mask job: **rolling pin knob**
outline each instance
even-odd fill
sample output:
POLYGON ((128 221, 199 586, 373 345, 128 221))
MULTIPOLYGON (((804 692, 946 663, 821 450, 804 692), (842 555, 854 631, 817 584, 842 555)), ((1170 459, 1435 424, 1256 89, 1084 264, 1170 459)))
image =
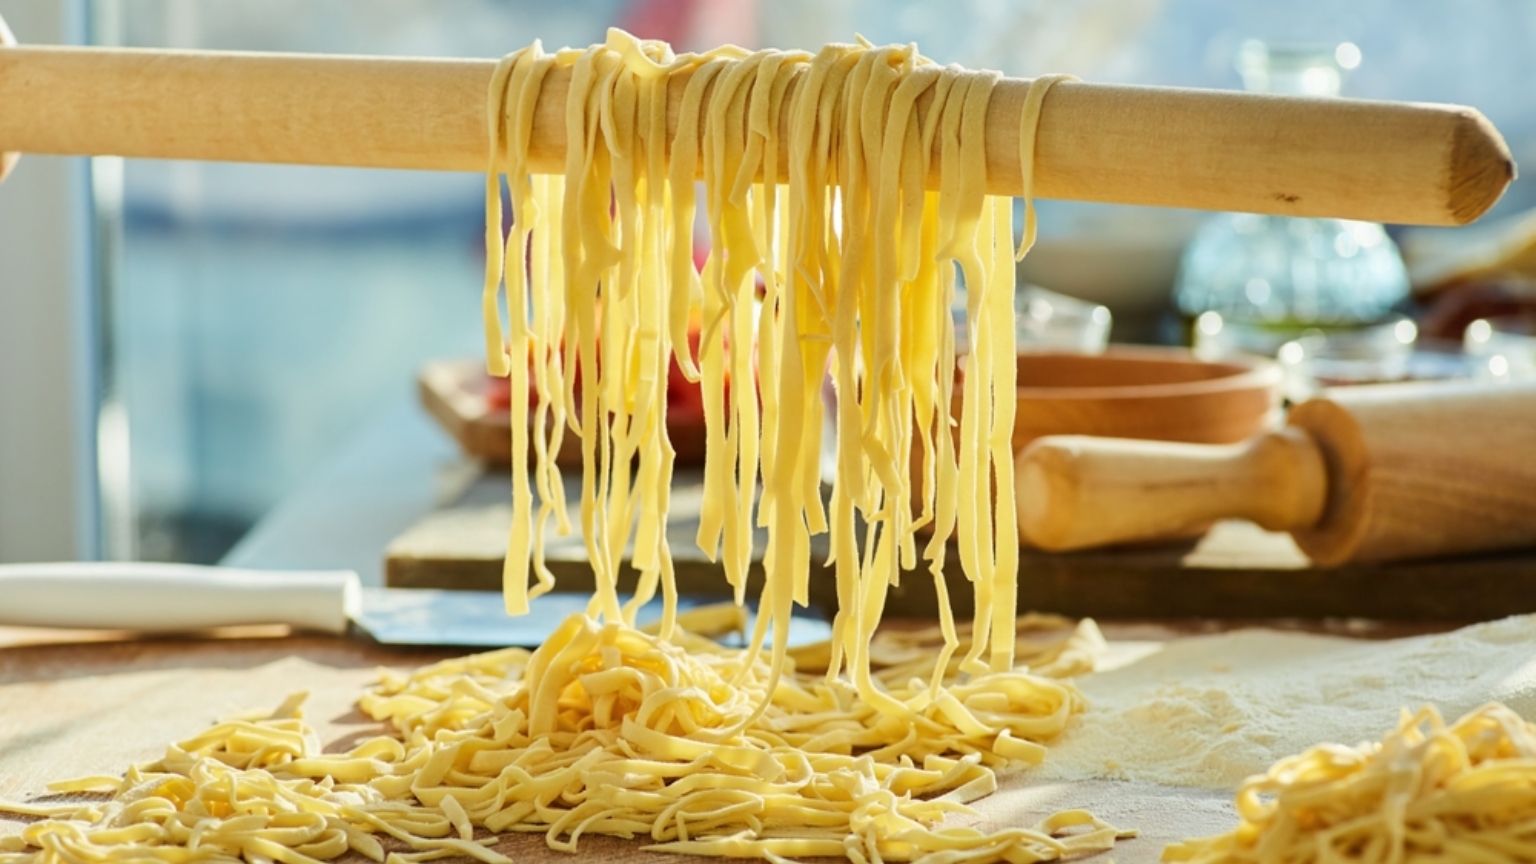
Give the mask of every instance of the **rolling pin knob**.
POLYGON ((1503 383, 1456 381, 1426 381, 1336 388, 1293 409, 1287 423, 1308 433, 1322 452, 1329 476, 1328 502, 1321 520, 1291 532, 1299 547, 1318 565, 1411 559, 1536 546, 1536 460, 1530 449, 1536 438, 1536 382, 1503 383))
POLYGON ((1309 433, 1287 427, 1235 445, 1205 445, 1081 436, 1049 436, 1037 440, 1022 453, 1015 466, 1020 531, 1028 542, 1052 552, 1188 534, 1223 518, 1246 518, 1269 530, 1293 530, 1318 523, 1327 501, 1327 477, 1324 459, 1309 433))

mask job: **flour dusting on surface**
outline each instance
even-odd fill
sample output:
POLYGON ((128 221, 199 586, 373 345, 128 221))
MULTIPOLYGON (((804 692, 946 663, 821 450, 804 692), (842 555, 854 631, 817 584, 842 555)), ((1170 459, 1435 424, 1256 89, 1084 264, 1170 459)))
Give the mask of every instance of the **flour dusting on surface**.
POLYGON ((1087 676, 1077 682, 1091 704, 1052 745, 1045 763, 1031 773, 1036 780, 1114 778, 1169 785, 1230 789, 1282 758, 1326 741, 1350 745, 1377 739, 1396 725, 1400 709, 1435 704, 1449 720, 1490 701, 1501 701, 1528 719, 1536 719, 1536 616, 1520 616, 1445 633, 1383 642, 1262 630, 1182 639, 1123 667, 1087 676))

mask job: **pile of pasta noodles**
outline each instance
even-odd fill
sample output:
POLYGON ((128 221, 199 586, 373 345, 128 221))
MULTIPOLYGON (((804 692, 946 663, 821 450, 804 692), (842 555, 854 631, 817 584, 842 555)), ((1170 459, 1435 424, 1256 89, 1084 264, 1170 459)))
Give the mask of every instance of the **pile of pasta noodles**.
MULTIPOLYGON (((783 669, 791 607, 808 599, 811 534, 827 533, 839 596, 831 671, 846 670, 861 696, 890 716, 909 716, 940 695, 939 678, 916 704, 901 703, 871 684, 864 659, 888 590, 902 571, 927 566, 939 595, 946 661, 957 645, 942 576, 950 536, 976 593, 975 637, 961 667, 970 674, 1011 671, 1018 560, 1012 464, 1015 388, 1013 209, 1011 199, 987 195, 986 116, 998 73, 936 67, 910 46, 829 45, 816 54, 730 48, 676 57, 667 45, 612 30, 605 44, 546 55, 536 43, 502 61, 488 97, 491 148, 486 187, 488 267, 483 303, 489 371, 510 378, 513 520, 504 583, 508 613, 519 614, 554 581, 543 562, 543 541, 551 519, 568 529, 555 454, 567 432, 580 436, 584 460, 579 525, 595 574, 594 618, 633 623, 633 611, 661 591, 666 604, 662 635, 669 633, 676 595, 665 529, 673 467, 664 395, 671 362, 701 386, 707 444, 698 546, 718 559, 740 603, 753 553, 753 527, 766 528, 762 606, 753 652, 772 631, 773 672, 783 669), (567 67, 564 175, 530 173, 535 111, 544 82, 556 67, 567 67), (821 447, 829 377, 835 393, 836 477, 827 501, 821 490, 821 447), (954 309, 963 279, 967 353, 959 418, 951 418, 957 361, 954 309), (629 608, 618 603, 617 574, 626 549, 641 581, 629 608), (710 250, 701 272, 694 265, 694 224, 702 209, 710 250), (668 136, 669 87, 683 89, 673 134, 668 136), (514 215, 511 230, 502 231, 502 180, 514 215), (915 485, 910 466, 918 451, 925 469, 915 485), (696 350, 687 331, 700 321, 696 350)), ((1019 255, 1034 241, 1030 183, 1040 107, 1056 76, 1033 81, 1020 116, 1026 219, 1019 255)))
MULTIPOLYGON (((1084 701, 1062 675, 1086 670, 1088 631, 1051 656, 1021 654, 1015 615, 1018 562, 1011 447, 1015 394, 1013 202, 986 194, 985 118, 997 74, 934 66, 909 46, 831 45, 816 53, 724 49, 687 56, 613 30, 605 44, 546 55, 536 43, 499 64, 488 97, 486 340, 491 373, 511 378, 513 515, 504 591, 512 615, 554 584, 542 558, 545 533, 569 528, 555 454, 570 433, 584 450, 579 525, 597 582, 591 604, 534 653, 506 650, 388 678, 359 704, 398 731, 341 756, 323 755, 290 704, 271 719, 225 723, 123 780, 96 778, 58 789, 108 788, 109 802, 34 811, 47 818, 1 848, 0 864, 145 860, 306 864, 348 851, 405 862, 465 854, 493 864, 504 860, 474 830, 544 832, 552 848, 573 850, 585 833, 644 838, 661 851, 770 858, 843 855, 856 862, 1040 861, 1110 847, 1122 833, 1080 810, 1056 814, 1035 827, 989 831, 940 823, 995 787, 998 767, 1034 764, 1084 701), (672 362, 701 387, 708 441, 698 545, 720 561, 739 604, 744 598, 755 527, 767 529, 760 612, 747 649, 723 649, 680 628, 666 525, 673 468, 664 394, 672 362), (828 533, 839 604, 829 645, 791 654, 787 643, 792 606, 807 602, 812 535, 828 533), (904 570, 930 572, 942 611, 935 631, 912 643, 877 633, 886 593, 904 570), (547 79, 564 78, 565 173, 531 172, 535 110, 547 79), (942 574, 950 537, 977 599, 969 625, 953 620, 942 574), (824 501, 821 477, 822 429, 833 413, 836 477, 824 501), (654 634, 635 627, 635 610, 660 592, 666 609, 654 634), (624 556, 640 575, 632 600, 621 604, 617 576, 624 556), (701 270, 694 267, 694 225, 702 212, 711 250, 701 270), (670 135, 668 86, 684 90, 670 135), (958 340, 952 310, 963 296, 965 334, 958 340), (963 376, 957 375, 956 343, 968 345, 963 376), (405 847, 386 853, 380 832, 405 847), (513 215, 503 230, 503 190, 513 215)), ((1041 103, 1054 77, 1032 84, 1020 120, 1026 194, 1041 103)), ((1027 193, 1021 255, 1034 236, 1027 193)))
MULTIPOLYGON (((105 792, 105 800, 45 805, 0 804, 0 809, 39 818, 18 836, 0 837, 0 864, 72 862, 230 862, 310 864, 352 852, 392 864, 456 857, 507 864, 493 837, 475 831, 544 833, 552 849, 573 852, 586 832, 644 838, 652 850, 737 857, 845 856, 854 861, 1037 861, 1108 848, 1122 833, 1082 811, 1059 812, 1036 825, 989 832, 957 826, 931 830, 936 823, 996 788, 993 768, 1006 762, 1037 763, 1045 749, 1029 739, 1053 735, 1081 704, 1068 682, 1017 674, 1001 699, 996 688, 955 684, 942 707, 913 727, 892 720, 816 674, 791 675, 768 697, 764 664, 683 630, 666 640, 634 628, 573 615, 547 644, 534 652, 513 648, 445 661, 405 674, 387 673, 358 703, 368 715, 391 724, 397 736, 372 737, 345 753, 326 753, 301 716, 302 693, 266 717, 229 720, 169 748, 162 759, 117 777, 87 777, 50 786, 55 793, 105 792), (963 727, 950 720, 968 713, 976 719, 963 727), (731 731, 755 714, 751 727, 731 731)), ((1086 673, 1103 642, 1092 623, 1030 616, 1018 620, 1020 657, 1051 677, 1086 673)), ((925 630, 883 634, 874 650, 876 675, 891 681, 898 698, 924 683, 896 684, 937 635, 925 630)))
POLYGON ((1163 860, 1215 864, 1222 862, 1361 862, 1402 862, 1507 862, 1536 860, 1536 728, 1504 705, 1493 703, 1473 711, 1448 726, 1432 705, 1412 715, 1405 711, 1397 729, 1382 741, 1351 747, 1324 745, 1277 763, 1265 774, 1245 781, 1235 800, 1242 823, 1228 834, 1168 846, 1163 860))

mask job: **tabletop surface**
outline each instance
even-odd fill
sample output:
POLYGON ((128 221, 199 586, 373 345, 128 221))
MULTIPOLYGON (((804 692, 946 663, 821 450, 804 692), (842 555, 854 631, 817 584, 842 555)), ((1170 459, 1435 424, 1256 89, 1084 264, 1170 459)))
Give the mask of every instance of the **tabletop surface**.
MULTIPOLYGON (((193 735, 222 717, 275 707, 294 690, 309 690, 306 716, 327 744, 336 748, 383 730, 355 709, 354 700, 383 667, 408 668, 450 656, 442 649, 408 649, 259 628, 204 637, 135 639, 124 635, 0 628, 0 799, 24 802, 45 794, 47 782, 90 774, 118 774, 131 764, 159 758, 168 743, 193 735)), ((264 519, 222 563, 256 568, 346 568, 358 571, 366 584, 381 584, 384 547, 424 515, 462 497, 479 474, 415 406, 400 403, 343 448, 338 459, 264 519)), ((1112 859, 1124 862, 1157 861, 1166 842, 1224 831, 1235 823, 1229 792, 1119 782, 1035 783, 1026 771, 1002 777, 1000 791, 977 804, 975 822, 997 826, 1029 825, 1058 810, 1085 806, 1116 826, 1140 829, 1141 836, 1117 846, 1112 859)), ((1165 621, 1148 624, 1101 624, 1110 639, 1169 640, 1256 623, 1251 621, 1165 621)), ((641 842, 584 836, 581 854, 612 860, 661 860, 639 850, 641 842)), ((567 860, 546 848, 540 836, 503 837, 498 847, 521 862, 567 860)), ((1358 622, 1266 621, 1266 625, 1358 634, 1358 622)), ((1397 624, 1368 628, 1364 635, 1383 637, 1453 627, 1450 621, 1428 624, 1397 624)), ((18 832, 25 821, 0 815, 0 835, 18 832)))
MULTIPOLYGON (((309 690, 306 716, 329 746, 340 746, 383 730, 359 712, 352 703, 381 667, 412 667, 448 656, 442 649, 402 649, 331 637, 285 636, 254 630, 224 638, 124 639, 114 634, 85 634, 0 628, 0 799, 24 802, 45 794, 47 782, 91 774, 118 774, 130 764, 159 758, 168 743, 191 736, 222 717, 277 706, 290 692, 309 690)), ((1156 861, 1164 844, 1175 839, 1224 831, 1233 823, 1230 795, 1209 790, 1179 789, 1113 781, 1033 784, 1023 771, 1003 777, 1001 791, 977 804, 980 815, 969 821, 999 826, 1031 824, 1057 810, 1086 806, 1116 826, 1138 828, 1143 836, 1125 842, 1114 854, 1114 861, 1156 861)), ((640 850, 641 842, 584 836, 581 855, 635 861, 663 860, 640 850)), ((504 837, 498 847, 521 861, 570 860, 545 848, 542 836, 504 837)), ((1166 628, 1109 628, 1110 635, 1173 636, 1166 628)), ((0 835, 18 832, 26 821, 0 815, 0 835)))

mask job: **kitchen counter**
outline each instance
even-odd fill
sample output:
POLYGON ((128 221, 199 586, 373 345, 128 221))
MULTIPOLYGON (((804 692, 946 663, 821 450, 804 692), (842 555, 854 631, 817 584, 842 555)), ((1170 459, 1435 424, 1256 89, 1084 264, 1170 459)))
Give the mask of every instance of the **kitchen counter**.
MULTIPOLYGON (((121 634, 0 628, 0 799, 26 802, 46 793, 47 782, 89 774, 117 774, 133 763, 157 759, 167 744, 195 734, 222 717, 273 708, 295 690, 309 690, 306 717, 328 745, 340 747, 382 731, 352 705, 380 666, 406 668, 438 660, 453 653, 439 649, 402 649, 340 638, 289 634, 280 628, 250 628, 199 637, 134 639, 121 634)), ((328 469, 272 512, 223 562, 244 567, 357 569, 367 585, 382 583, 383 549, 413 522, 463 496, 480 475, 414 405, 400 404, 348 445, 328 469)), ((1138 828, 1143 836, 1122 843, 1112 855, 1120 862, 1155 862, 1168 841, 1223 831, 1235 823, 1229 793, 1124 782, 1032 783, 1028 771, 1005 775, 1000 792, 978 803, 979 823, 1001 826, 1028 825, 1057 810, 1085 806, 1117 826, 1138 828)), ((1151 624, 1107 623, 1102 626, 1110 640, 1167 641, 1254 623, 1377 638, 1449 628, 1451 622, 1374 625, 1357 621, 1301 622, 1167 621, 1151 624)), ((642 842, 585 836, 581 841, 582 856, 631 861, 662 860, 638 851, 642 842)), ((504 837, 498 847, 522 862, 569 860, 547 849, 540 835, 504 837)), ((0 815, 0 835, 18 832, 25 821, 0 815)))
MULTIPOLYGON (((327 743, 341 746, 381 730, 353 707, 353 701, 380 666, 409 667, 447 657, 443 650, 400 649, 330 637, 276 635, 273 631, 249 630, 222 638, 124 639, 113 634, 84 634, 0 629, 0 799, 26 802, 46 793, 47 782, 91 774, 117 774, 131 763, 156 759, 169 742, 193 735, 224 716, 275 707, 289 692, 309 690, 306 716, 327 743)), ((1004 777, 1002 791, 979 803, 981 821, 995 825, 1031 824, 1054 810, 1085 806, 1117 826, 1140 828, 1143 836, 1116 848, 1114 861, 1154 862, 1166 842, 1190 835, 1220 832, 1233 823, 1229 794, 1116 782, 1030 785, 1027 771, 1004 777)), ((624 861, 663 861, 639 850, 640 842, 598 837, 581 838, 582 856, 624 861)), ((505 837, 497 847, 520 862, 565 861, 570 858, 546 849, 541 835, 505 837)), ((1111 628, 1108 633, 1125 638, 1168 638, 1173 633, 1163 628, 1111 628)), ((18 832, 25 821, 0 815, 0 835, 18 832)))

